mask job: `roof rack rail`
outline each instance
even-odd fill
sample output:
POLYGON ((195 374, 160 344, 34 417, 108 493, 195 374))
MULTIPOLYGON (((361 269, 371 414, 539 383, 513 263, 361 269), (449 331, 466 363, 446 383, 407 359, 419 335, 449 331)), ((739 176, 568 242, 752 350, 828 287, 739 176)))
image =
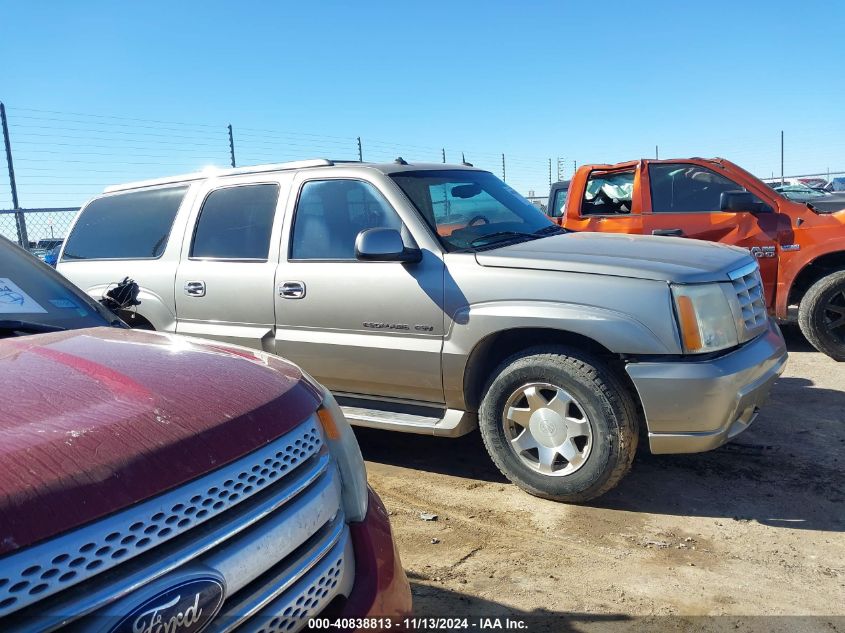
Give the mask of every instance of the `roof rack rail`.
POLYGON ((332 166, 334 162, 327 159, 311 159, 304 160, 231 168, 208 167, 199 172, 192 173, 109 186, 103 192, 108 193, 146 187, 198 180, 213 177, 221 177, 257 173, 309 168, 313 167, 332 166))

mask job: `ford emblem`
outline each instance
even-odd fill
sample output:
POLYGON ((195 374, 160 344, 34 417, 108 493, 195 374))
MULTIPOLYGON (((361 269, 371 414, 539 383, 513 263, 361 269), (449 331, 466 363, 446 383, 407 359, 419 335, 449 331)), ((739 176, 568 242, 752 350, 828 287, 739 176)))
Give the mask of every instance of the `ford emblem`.
POLYGON ((211 576, 190 579, 174 585, 158 593, 135 608, 118 622, 109 632, 113 633, 199 633, 208 625, 222 607, 225 591, 221 580, 211 576))

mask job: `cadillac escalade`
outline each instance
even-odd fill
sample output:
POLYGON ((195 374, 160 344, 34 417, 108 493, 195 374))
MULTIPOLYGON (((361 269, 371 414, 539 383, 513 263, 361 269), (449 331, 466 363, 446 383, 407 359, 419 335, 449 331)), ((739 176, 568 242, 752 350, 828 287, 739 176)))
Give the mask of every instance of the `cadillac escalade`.
POLYGON ((478 428, 491 458, 507 477, 530 493, 562 501, 585 501, 606 492, 628 472, 642 428, 654 453, 709 451, 750 426, 788 358, 780 331, 767 315, 758 265, 746 250, 704 242, 626 235, 568 234, 493 174, 468 166, 410 164, 401 158, 390 164, 342 163, 323 159, 199 173, 111 187, 82 208, 61 251, 58 270, 94 297, 100 296, 126 275, 140 283, 139 305, 120 315, 133 327, 196 335, 244 345, 292 359, 337 394, 347 416, 355 425, 455 437, 478 428))

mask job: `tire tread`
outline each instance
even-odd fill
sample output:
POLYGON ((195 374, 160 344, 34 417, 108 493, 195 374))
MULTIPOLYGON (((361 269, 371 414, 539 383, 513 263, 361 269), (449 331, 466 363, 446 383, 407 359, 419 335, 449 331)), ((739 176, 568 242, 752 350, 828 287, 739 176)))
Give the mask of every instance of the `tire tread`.
MULTIPOLYGON (((638 409, 629 390, 616 375, 599 360, 586 352, 561 346, 542 346, 528 349, 506 358, 492 374, 484 390, 485 396, 494 382, 505 370, 515 370, 545 360, 582 379, 593 384, 614 410, 621 411, 619 418, 620 427, 617 439, 618 443, 619 457, 610 472, 593 485, 580 493, 568 495, 564 498, 558 495, 552 495, 524 481, 514 481, 517 485, 531 494, 543 498, 576 503, 588 501, 604 494, 616 486, 629 471, 636 453, 639 438, 638 425, 638 409)), ((486 450, 501 473, 510 480, 514 479, 513 474, 508 474, 498 455, 501 449, 511 450, 506 446, 496 446, 499 438, 484 431, 482 426, 482 437, 486 450)), ((486 397, 482 402, 480 417, 485 414, 486 397)))
POLYGON ((815 349, 840 362, 845 361, 845 345, 838 344, 829 340, 823 328, 818 310, 824 294, 839 285, 845 286, 845 271, 839 271, 830 274, 815 282, 807 291, 799 303, 798 323, 802 333, 815 349))

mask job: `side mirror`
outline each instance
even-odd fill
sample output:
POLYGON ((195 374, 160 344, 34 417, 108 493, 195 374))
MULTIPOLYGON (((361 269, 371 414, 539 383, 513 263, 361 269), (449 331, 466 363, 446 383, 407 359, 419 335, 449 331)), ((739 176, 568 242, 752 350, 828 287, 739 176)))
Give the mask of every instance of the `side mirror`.
POLYGON ((405 248, 401 234, 398 230, 387 228, 371 228, 360 232, 357 236, 355 246, 356 259, 362 261, 397 262, 413 263, 422 260, 422 252, 417 248, 405 248))
POLYGON ((738 191, 725 191, 720 194, 720 211, 737 212, 762 213, 773 212, 773 209, 769 205, 759 202, 757 198, 750 192, 736 190, 738 191))

